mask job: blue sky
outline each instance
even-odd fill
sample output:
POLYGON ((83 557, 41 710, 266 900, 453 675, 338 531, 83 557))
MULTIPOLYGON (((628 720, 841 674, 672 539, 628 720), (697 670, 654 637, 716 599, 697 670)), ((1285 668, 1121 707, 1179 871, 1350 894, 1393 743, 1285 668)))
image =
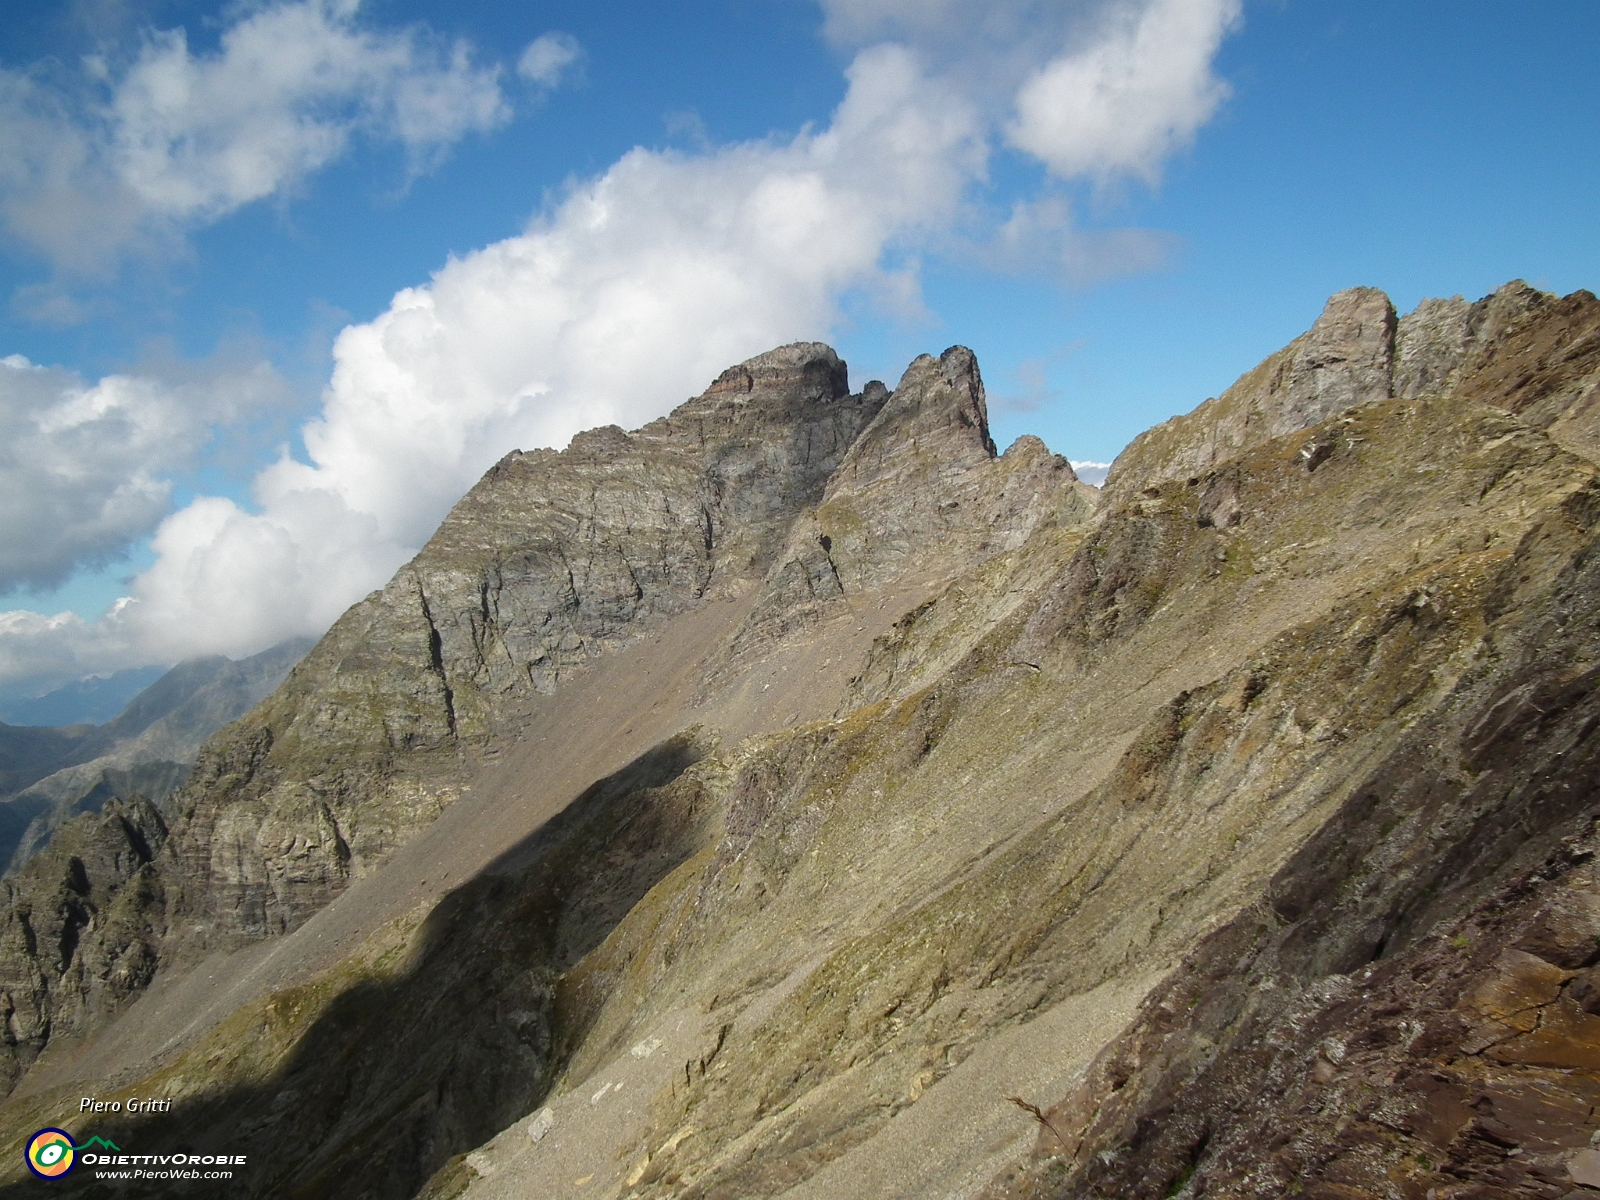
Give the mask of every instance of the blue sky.
POLYGON ((0 344, 0 502, 9 508, 0 538, 0 685, 32 686, 204 652, 248 653, 284 636, 319 630, 414 551, 448 505, 497 454, 608 420, 634 426, 701 388, 722 365, 786 339, 827 337, 851 363, 853 382, 894 378, 915 353, 970 344, 985 369, 997 442, 1032 432, 1075 460, 1107 461, 1139 430, 1201 401, 1310 324, 1329 292, 1361 283, 1385 288, 1403 311, 1425 295, 1482 295, 1514 276, 1559 293, 1600 283, 1595 221, 1598 6, 1582 3, 1408 5, 1300 0, 838 0, 563 5, 305 0, 230 5, 99 0, 50 7, 7 2, 0 61, 0 344))

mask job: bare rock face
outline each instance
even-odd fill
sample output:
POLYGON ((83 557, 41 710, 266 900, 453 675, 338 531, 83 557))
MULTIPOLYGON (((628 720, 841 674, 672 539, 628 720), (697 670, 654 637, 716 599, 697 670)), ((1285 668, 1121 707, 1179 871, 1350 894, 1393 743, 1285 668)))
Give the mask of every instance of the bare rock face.
POLYGON ((578 435, 566 450, 508 454, 456 507, 420 554, 381 591, 349 610, 271 700, 211 744, 180 799, 171 853, 183 863, 185 928, 200 928, 207 945, 290 930, 440 811, 459 787, 470 749, 485 742, 520 700, 553 690, 565 676, 605 651, 710 597, 746 589, 765 571, 796 512, 819 501, 825 484, 881 403, 881 397, 848 395, 844 365, 827 346, 806 342, 771 351, 722 374, 704 394, 632 434, 610 426, 578 435))
POLYGON ((1457 296, 1447 299, 1426 299, 1398 322, 1396 337, 1393 390, 1396 396, 1411 398, 1437 393, 1445 389, 1465 357, 1472 340, 1472 317, 1475 306, 1457 296))
POLYGON ((1513 281, 1473 304, 1458 296, 1447 299, 1426 299, 1398 322, 1393 391, 1396 396, 1411 398, 1442 392, 1456 385, 1463 370, 1471 371, 1482 357, 1505 342, 1519 326, 1546 313, 1554 299, 1531 288, 1521 281, 1513 281))
POLYGON ((4 1034, 0 1041, 0 1082, 8 1091, 50 1040, 85 1031, 107 1018, 149 982, 158 965, 158 946, 165 931, 163 883, 151 863, 167 836, 161 816, 147 800, 137 796, 126 802, 112 798, 101 812, 82 816, 60 827, 47 850, 0 882, 0 992, 4 999, 4 1034))
POLYGON ((974 355, 958 345, 937 358, 924 355, 912 363, 873 424, 864 431, 830 483, 816 514, 819 537, 829 539, 827 555, 845 590, 863 590, 918 568, 937 572, 948 563, 972 565, 998 551, 1017 548, 1041 524, 1086 518, 1091 508, 1069 465, 1035 438, 1024 439, 999 458, 989 432, 985 393, 974 355))
POLYGON ((972 351, 957 345, 936 359, 926 354, 915 360, 830 479, 820 504, 796 521, 753 610, 730 649, 733 659, 746 658, 857 595, 892 582, 946 578, 1024 542, 1038 527, 1082 523, 1094 510, 1094 492, 1078 483, 1069 463, 1032 437, 1024 437, 999 457, 989 432, 985 392, 972 351))
POLYGON ((1397 320, 1387 296, 1373 288, 1354 288, 1334 295, 1310 330, 1246 375, 1221 396, 1140 435, 1115 461, 1104 487, 1107 504, 1123 503, 1141 490, 1167 480, 1193 476, 1259 442, 1311 426, 1346 408, 1391 397, 1397 320))

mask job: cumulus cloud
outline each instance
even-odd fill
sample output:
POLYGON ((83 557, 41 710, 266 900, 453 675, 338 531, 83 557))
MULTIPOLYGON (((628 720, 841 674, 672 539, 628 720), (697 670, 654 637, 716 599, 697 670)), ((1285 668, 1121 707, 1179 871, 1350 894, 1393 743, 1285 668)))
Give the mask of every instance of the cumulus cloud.
POLYGON ((575 37, 561 32, 550 32, 538 37, 527 46, 520 57, 517 66, 518 75, 542 87, 555 87, 581 56, 581 48, 575 37))
POLYGON ((86 676, 98 670, 114 670, 126 664, 126 648, 105 619, 92 625, 71 611, 48 615, 25 610, 0 611, 0 680, 47 680, 53 683, 86 676))
POLYGON ((1156 0, 1143 6, 1124 6, 1108 14, 1109 30, 1084 47, 1070 49, 1029 76, 1016 96, 1016 114, 1007 131, 1012 144, 1042 160, 1057 176, 1109 178, 1123 173, 1154 181, 1165 158, 1189 142, 1226 96, 1226 86, 1212 74, 1212 61, 1226 32, 1239 16, 1239 0, 1156 0))
POLYGON ((35 365, 19 354, 0 359, 0 513, 0 594, 22 587, 42 589, 61 584, 77 567, 98 565, 118 556, 131 540, 148 535, 170 508, 171 472, 187 465, 210 438, 212 425, 229 423, 284 396, 284 382, 265 364, 219 371, 197 371, 181 382, 127 375, 109 376, 90 386, 74 373, 35 365))
POLYGON ((472 132, 492 129, 509 117, 496 68, 476 65, 466 43, 443 44, 420 29, 378 31, 357 24, 357 0, 292 0, 251 8, 224 30, 215 52, 195 53, 183 28, 150 33, 126 63, 91 58, 76 87, 47 83, 37 73, 0 69, 0 219, 10 235, 71 270, 99 270, 130 245, 162 238, 289 189, 342 154, 358 133, 400 143, 416 171, 431 166, 450 145, 472 132))
MULTIPOLYGON (((846 96, 826 124, 794 135, 692 151, 634 149, 597 178, 577 183, 518 235, 445 264, 426 285, 402 290, 379 317, 341 332, 319 414, 303 428, 304 460, 284 456, 257 475, 252 507, 204 497, 165 519, 152 539, 157 561, 135 581, 130 599, 99 623, 21 613, 0 620, 0 680, 52 659, 103 669, 200 652, 247 653, 289 635, 323 630, 344 607, 381 583, 422 544, 449 506, 507 449, 564 444, 577 430, 609 422, 635 427, 703 388, 726 365, 786 341, 829 334, 844 296, 865 293, 892 310, 917 308, 916 259, 970 221, 993 148, 1007 137, 1064 174, 1093 179, 1124 171, 1142 175, 1193 126, 1172 115, 1148 119, 1137 150, 1105 145, 1098 128, 1118 103, 1154 112, 1140 54, 1165 55, 1171 29, 1199 29, 1213 49, 1230 11, 1218 0, 1147 0, 1078 5, 964 0, 826 0, 831 35, 867 42, 851 56, 846 96), (961 17, 981 24, 980 54, 957 55, 961 17), (1094 87, 1056 84, 1059 63, 1100 80, 1094 87), (1211 24, 1169 21, 1172 7, 1212 13, 1211 24), (1078 133, 1053 104, 1079 105, 1087 132, 1078 133)), ((1095 274, 1094 255, 1151 255, 1148 246, 1090 245, 1072 230, 1069 210, 1047 199, 1028 201, 990 231, 995 254, 1052 252, 1066 271, 1095 274)), ((567 66, 536 55, 523 69, 533 80, 567 66)))
POLYGON ((984 103, 1009 112, 1005 130, 1011 145, 1042 161, 1060 178, 1106 180, 1123 174, 1154 181, 1163 160, 1193 137, 1227 95, 1226 85, 1213 74, 1212 63, 1223 38, 1239 19, 1240 0, 995 0, 982 6, 966 0, 822 0, 828 36, 840 45, 857 45, 882 37, 914 45, 984 103))

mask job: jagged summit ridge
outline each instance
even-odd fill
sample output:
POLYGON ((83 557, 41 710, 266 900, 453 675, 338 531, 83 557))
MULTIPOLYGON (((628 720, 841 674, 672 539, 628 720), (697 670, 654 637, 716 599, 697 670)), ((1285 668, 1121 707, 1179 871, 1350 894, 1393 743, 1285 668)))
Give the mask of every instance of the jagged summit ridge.
POLYGON ((1388 296, 1374 288, 1353 288, 1332 296, 1311 330, 1272 355, 1219 396, 1138 436, 1118 457, 1104 485, 1109 505, 1120 504, 1151 485, 1197 474, 1265 440, 1306 428, 1348 408, 1391 398, 1410 399, 1449 391, 1491 395, 1520 415, 1534 399, 1526 392, 1542 372, 1557 371, 1571 394, 1553 403, 1548 414, 1529 413, 1541 427, 1550 428, 1567 415, 1575 396, 1592 391, 1593 374, 1539 358, 1554 352, 1558 359, 1587 352, 1594 334, 1593 296, 1584 291, 1562 299, 1542 293, 1516 279, 1473 304, 1460 298, 1423 300, 1414 311, 1397 320, 1388 296), (1534 359, 1518 363, 1526 378, 1514 381, 1505 372, 1506 359, 1534 359), (1533 326, 1543 325, 1531 338, 1549 343, 1541 348, 1528 344, 1533 326))
POLYGON ((819 505, 797 518, 748 618, 729 648, 732 662, 760 656, 770 644, 851 603, 851 597, 892 583, 946 578, 999 553, 1016 548, 1039 526, 1081 523, 1096 509, 1094 492, 1078 482, 1066 458, 1051 454, 1037 438, 1024 438, 999 457, 989 430, 985 390, 975 356, 967 347, 953 346, 937 358, 924 354, 913 361, 829 481, 819 505))

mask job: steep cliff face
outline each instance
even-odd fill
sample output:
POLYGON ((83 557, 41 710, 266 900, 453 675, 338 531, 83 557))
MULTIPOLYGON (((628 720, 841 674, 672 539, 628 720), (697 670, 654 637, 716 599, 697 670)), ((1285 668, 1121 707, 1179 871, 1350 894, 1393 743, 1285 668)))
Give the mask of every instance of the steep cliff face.
POLYGON ((460 502, 422 552, 383 589, 348 611, 274 697, 213 743, 195 766, 194 784, 178 799, 171 854, 181 862, 183 926, 197 946, 222 945, 291 930, 443 809, 469 775, 475 754, 529 696, 553 691, 565 676, 605 651, 710 598, 740 593, 762 574, 796 512, 811 504, 883 397, 848 395, 844 365, 827 346, 797 343, 724 372, 705 394, 631 435, 611 426, 581 434, 566 451, 509 454, 460 502))
MULTIPOLYGON (((1114 467, 1103 505, 1037 442, 994 454, 977 366, 963 349, 916 360, 896 388, 849 396, 831 351, 793 346, 727 372, 706 395, 637 434, 597 430, 566 451, 503 461, 388 589, 354 609, 267 705, 216 741, 155 863, 95 870, 163 886, 132 938, 165 965, 146 994, 47 1078, 35 1068, 0 1112, 12 1133, 56 1123, 130 1144, 249 1153, 249 1196, 783 1198, 1078 1196, 1561 1197, 1588 1184, 1600 1069, 1593 1053, 1600 915, 1592 864, 1598 770, 1600 302, 1509 286, 1482 302, 1432 301, 1402 319, 1370 289, 1337 295, 1314 329, 1224 394, 1137 441, 1114 467), (172 1113, 73 1123, 77 1096, 172 1095, 172 1113), (568 789, 560 772, 605 734, 633 750, 568 789), (205 944, 277 932, 273 943, 184 965, 205 944), (425 817, 469 777, 475 785, 430 824, 425 817)), ((8 951, 49 984, 111 925, 91 913, 71 955, 8 951)))

